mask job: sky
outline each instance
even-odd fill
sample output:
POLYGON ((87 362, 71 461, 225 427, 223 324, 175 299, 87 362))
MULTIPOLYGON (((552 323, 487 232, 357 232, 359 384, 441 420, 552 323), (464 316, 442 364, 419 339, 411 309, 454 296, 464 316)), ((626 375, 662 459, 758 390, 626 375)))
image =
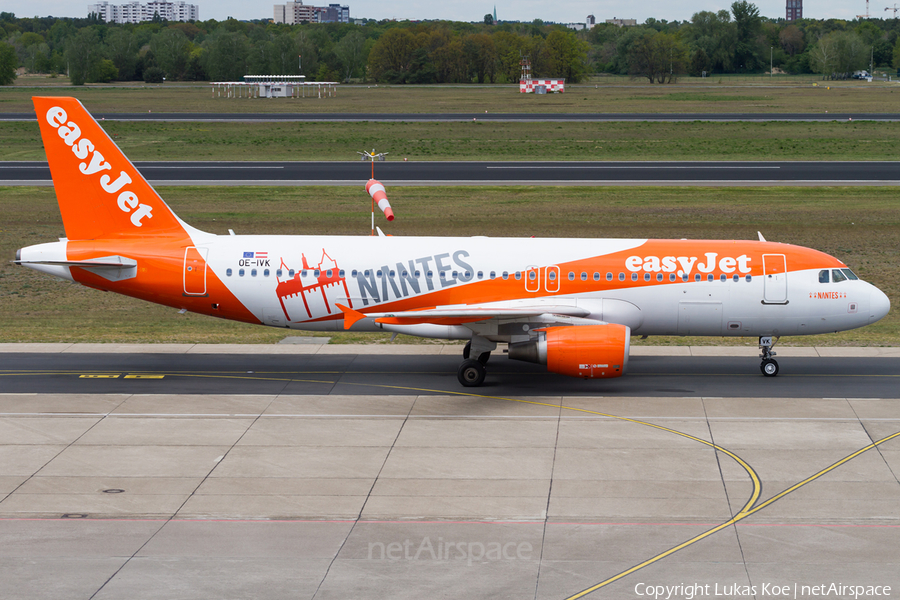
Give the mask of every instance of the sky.
MULTIPOLYGON (((716 11, 729 8, 732 0, 646 0, 639 2, 568 0, 561 4, 543 0, 502 0, 496 4, 498 20, 532 21, 537 18, 561 23, 584 22, 587 14, 593 14, 597 22, 616 17, 637 20, 640 24, 650 17, 669 20, 689 20, 693 13, 703 10, 716 11)), ((486 13, 493 13, 494 3, 474 0, 446 0, 434 3, 417 0, 320 0, 307 0, 305 4, 322 5, 335 2, 349 5, 351 18, 361 18, 409 20, 442 19, 458 21, 481 21, 486 13)), ((223 20, 229 17, 246 20, 251 19, 272 18, 274 1, 220 0, 187 0, 199 6, 201 19, 223 20)), ((89 0, 0 0, 0 11, 11 12, 20 17, 45 16, 86 17, 89 0)), ((816 19, 836 18, 853 19, 858 14, 865 14, 865 0, 807 0, 804 4, 804 17, 816 19)), ((785 0, 756 0, 762 16, 769 17, 783 17, 785 13, 785 0)), ((871 0, 870 15, 877 18, 893 17, 893 12, 884 12, 885 6, 894 5, 892 0, 871 0)), ((122 4, 127 0, 112 0, 110 4, 122 4)))

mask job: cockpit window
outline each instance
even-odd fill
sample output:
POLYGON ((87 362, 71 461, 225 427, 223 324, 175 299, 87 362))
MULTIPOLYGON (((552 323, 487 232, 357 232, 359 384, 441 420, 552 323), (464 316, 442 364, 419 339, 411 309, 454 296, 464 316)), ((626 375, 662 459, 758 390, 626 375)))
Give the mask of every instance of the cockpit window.
POLYGON ((842 269, 841 271, 846 275, 848 279, 853 280, 858 280, 859 278, 849 269, 842 269))
POLYGON ((829 283, 830 279, 829 272, 830 271, 826 269, 824 270, 820 270, 819 275, 819 283, 829 283))
POLYGON ((832 269, 833 282, 836 283, 844 281, 848 279, 843 273, 840 269, 832 269))

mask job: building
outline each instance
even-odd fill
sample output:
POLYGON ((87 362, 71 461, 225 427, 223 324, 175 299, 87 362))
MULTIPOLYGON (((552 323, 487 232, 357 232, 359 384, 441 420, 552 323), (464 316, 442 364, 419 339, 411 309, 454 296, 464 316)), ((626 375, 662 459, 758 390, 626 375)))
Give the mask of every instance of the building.
POLYGON ((169 21, 199 21, 199 6, 181 1, 154 0, 148 3, 130 2, 119 5, 109 4, 106 0, 96 4, 88 5, 88 14, 95 13, 107 23, 139 23, 153 20, 156 15, 169 21))
POLYGON ((620 27, 627 26, 636 26, 637 24, 636 19, 624 19, 614 18, 612 19, 607 19, 606 22, 608 24, 612 24, 620 27))
POLYGON ((786 0, 786 19, 788 22, 803 18, 802 0, 786 0))
POLYGON ((304 5, 302 1, 298 0, 274 5, 274 23, 296 24, 304 22, 311 23, 326 23, 333 22, 350 23, 349 5, 332 4, 322 7, 317 7, 310 5, 304 5))

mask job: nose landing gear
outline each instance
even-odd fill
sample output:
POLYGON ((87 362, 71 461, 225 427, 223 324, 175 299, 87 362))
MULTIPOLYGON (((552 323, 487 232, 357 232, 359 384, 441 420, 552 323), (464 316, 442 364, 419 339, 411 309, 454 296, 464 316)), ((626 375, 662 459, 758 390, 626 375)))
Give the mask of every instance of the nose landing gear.
POLYGON ((774 343, 771 336, 763 336, 759 338, 759 345, 761 352, 760 357, 762 361, 760 365, 760 370, 763 375, 767 377, 776 377, 779 371, 779 366, 776 360, 773 358, 776 354, 772 349, 780 338, 776 336, 774 343))

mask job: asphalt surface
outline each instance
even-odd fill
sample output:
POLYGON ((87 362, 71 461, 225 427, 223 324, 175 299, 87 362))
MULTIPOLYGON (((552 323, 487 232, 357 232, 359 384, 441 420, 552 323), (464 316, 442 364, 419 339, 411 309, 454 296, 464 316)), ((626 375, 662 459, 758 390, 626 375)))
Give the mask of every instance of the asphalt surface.
MULTIPOLYGON (((377 164, 377 178, 385 183, 400 184, 515 184, 548 183, 552 184, 655 183, 739 183, 768 185, 789 184, 856 184, 881 183, 900 184, 900 162, 802 161, 732 162, 725 161, 669 162, 642 161, 626 162, 548 162, 385 161, 377 164)), ((357 184, 369 178, 369 166, 355 161, 247 162, 196 161, 168 162, 147 161, 134 164, 152 184, 247 184, 251 185, 306 184, 357 184)), ((49 183, 51 179, 47 163, 39 161, 0 162, 0 185, 49 183)))
POLYGON ((346 354, 284 356, 252 354, 207 355, 135 354, 49 354, 5 353, 0 379, 4 393, 157 394, 229 394, 338 395, 390 394, 401 395, 441 394, 465 391, 494 396, 634 396, 679 397, 685 396, 781 398, 819 397, 900 398, 900 358, 873 358, 779 357, 781 372, 775 379, 761 376, 758 357, 707 357, 631 356, 626 377, 609 380, 583 380, 547 373, 543 367, 495 356, 490 361, 485 385, 475 389, 462 388, 455 375, 461 358, 452 355, 432 356, 358 355, 349 347, 346 354))
MULTIPOLYGON (((498 122, 607 122, 700 121, 733 122, 803 121, 822 122, 855 120, 878 121, 900 121, 900 113, 665 113, 492 113, 230 113, 100 113, 92 113, 96 119, 124 121, 177 121, 210 122, 216 121, 251 122, 451 122, 476 120, 498 122)), ((0 121, 36 121, 34 113, 2 113, 0 121)))

